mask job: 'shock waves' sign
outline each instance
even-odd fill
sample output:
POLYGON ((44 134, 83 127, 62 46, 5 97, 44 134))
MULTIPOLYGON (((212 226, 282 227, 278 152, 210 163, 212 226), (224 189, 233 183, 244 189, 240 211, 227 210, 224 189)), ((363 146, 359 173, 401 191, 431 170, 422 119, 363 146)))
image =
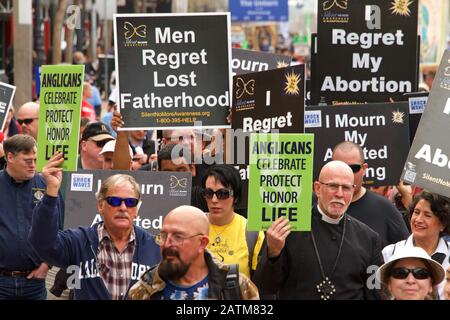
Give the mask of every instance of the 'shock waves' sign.
POLYGON ((345 141, 351 141, 361 146, 368 166, 364 180, 365 185, 370 186, 396 185, 399 181, 401 171, 409 149, 409 136, 408 105, 405 101, 398 103, 374 104, 355 105, 334 107, 310 107, 305 112, 305 132, 315 134, 314 178, 318 179, 319 173, 324 164, 331 160, 333 148, 339 143, 345 141))
POLYGON ((417 73, 418 61, 417 50, 418 42, 417 31, 418 9, 418 0, 405 1, 401 0, 359 0, 355 1, 337 0, 318 0, 317 72, 313 74, 313 104, 363 103, 368 102, 388 102, 391 98, 396 101, 405 100, 403 93, 417 91, 417 73))
POLYGON ((118 73, 119 96, 121 112, 125 122, 125 129, 167 128, 200 126, 207 127, 229 127, 226 120, 230 103, 230 92, 231 84, 230 67, 231 53, 229 33, 230 23, 229 13, 210 13, 206 14, 193 14, 171 15, 166 14, 116 15, 114 20, 116 59, 116 69, 118 73))
POLYGON ((191 197, 191 173, 171 172, 135 171, 85 170, 80 172, 70 172, 65 176, 66 186, 66 191, 65 228, 76 228, 79 226, 89 226, 102 220, 97 210, 97 206, 96 193, 99 189, 102 182, 110 176, 117 173, 123 173, 133 176, 140 187, 142 204, 141 204, 135 224, 142 227, 154 235, 158 234, 162 224, 163 216, 173 209, 181 205, 189 205, 191 197))
POLYGON ((419 186, 433 192, 449 197, 450 193, 450 142, 449 138, 450 108, 450 51, 446 51, 443 56, 440 66, 435 78, 428 100, 427 105, 422 116, 402 174, 402 180, 419 186))

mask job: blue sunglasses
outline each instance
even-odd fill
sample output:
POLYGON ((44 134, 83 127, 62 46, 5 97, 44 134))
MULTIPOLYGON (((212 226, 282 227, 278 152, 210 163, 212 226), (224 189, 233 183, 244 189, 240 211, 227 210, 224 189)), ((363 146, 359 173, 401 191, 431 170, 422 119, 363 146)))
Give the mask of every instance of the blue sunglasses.
POLYGON ((108 197, 105 198, 105 199, 108 204, 113 207, 117 207, 121 206, 122 202, 124 202, 126 207, 135 207, 138 205, 139 201, 139 199, 133 198, 124 198, 112 196, 108 197))

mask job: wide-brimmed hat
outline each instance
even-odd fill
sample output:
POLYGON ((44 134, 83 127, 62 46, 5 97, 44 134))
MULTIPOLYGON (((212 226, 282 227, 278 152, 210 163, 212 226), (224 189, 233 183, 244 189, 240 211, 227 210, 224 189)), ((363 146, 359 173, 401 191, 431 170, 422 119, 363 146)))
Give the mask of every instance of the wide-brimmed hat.
POLYGON ((435 261, 429 256, 425 250, 419 247, 405 247, 400 248, 396 249, 395 253, 391 257, 388 262, 384 264, 377 270, 376 275, 377 280, 387 285, 390 275, 390 271, 397 261, 408 258, 416 258, 420 259, 424 261, 431 274, 433 285, 436 285, 443 281, 445 277, 445 271, 441 264, 435 261))

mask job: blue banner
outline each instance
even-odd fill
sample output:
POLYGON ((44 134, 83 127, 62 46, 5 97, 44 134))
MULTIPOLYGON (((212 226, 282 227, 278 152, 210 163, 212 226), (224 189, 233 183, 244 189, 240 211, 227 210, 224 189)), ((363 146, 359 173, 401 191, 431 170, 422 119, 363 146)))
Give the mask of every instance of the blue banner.
POLYGON ((262 21, 288 21, 288 0, 229 0, 229 9, 231 13, 231 18, 232 22, 262 21))

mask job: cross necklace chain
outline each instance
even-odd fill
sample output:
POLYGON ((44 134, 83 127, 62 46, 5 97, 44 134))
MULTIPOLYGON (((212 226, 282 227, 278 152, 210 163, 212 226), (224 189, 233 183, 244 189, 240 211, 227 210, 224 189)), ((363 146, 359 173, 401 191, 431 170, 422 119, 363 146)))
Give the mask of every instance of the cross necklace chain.
POLYGON ((324 269, 320 257, 316 243, 313 231, 311 229, 311 236, 316 256, 321 271, 322 281, 316 286, 318 294, 319 293, 322 300, 328 300, 336 291, 335 285, 332 282, 332 278, 334 274, 339 258, 341 254, 344 241, 345 237, 347 217, 344 215, 343 229, 342 236, 336 258, 332 269, 329 275, 329 277, 325 275, 324 269))

